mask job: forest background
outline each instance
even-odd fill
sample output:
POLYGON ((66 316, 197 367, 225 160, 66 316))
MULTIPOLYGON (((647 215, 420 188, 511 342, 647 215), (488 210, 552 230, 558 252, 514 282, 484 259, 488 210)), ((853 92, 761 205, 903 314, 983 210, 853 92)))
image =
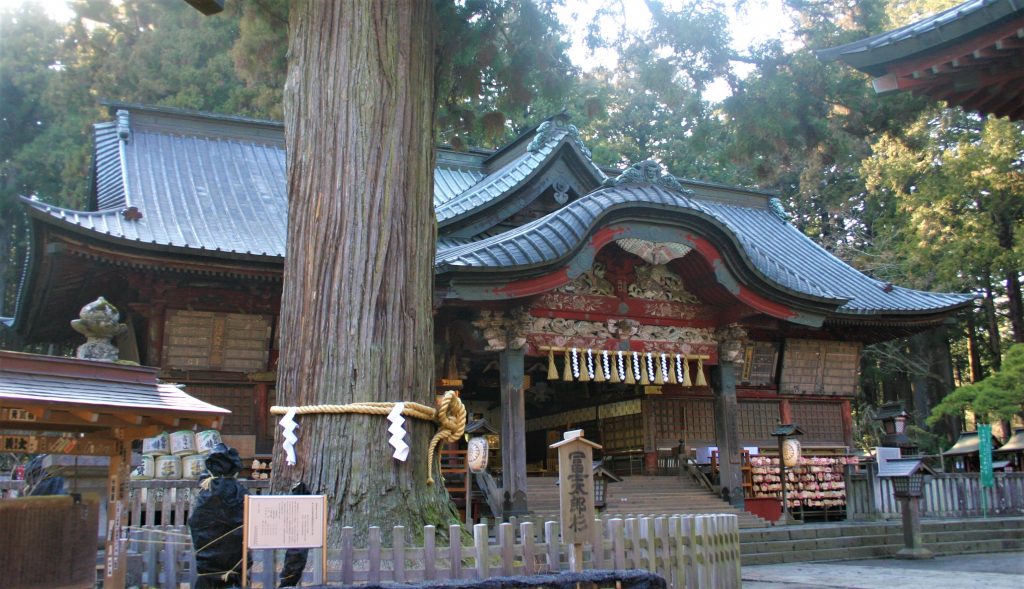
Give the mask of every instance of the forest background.
MULTIPOLYGON (((585 48, 616 59, 591 58, 584 68, 570 61, 572 6, 553 0, 435 0, 441 31, 436 58, 446 68, 438 77, 436 141, 458 149, 498 147, 550 115, 566 110, 580 129, 598 164, 615 169, 652 157, 677 176, 757 188, 778 193, 799 229, 841 258, 880 280, 927 290, 978 293, 979 303, 946 329, 870 346, 864 356, 857 414, 861 441, 870 447, 878 437, 871 409, 885 401, 902 400, 921 426, 934 407, 951 417, 932 421, 940 435, 915 430, 924 448, 934 450, 953 441, 962 408, 978 405, 976 395, 993 387, 967 387, 948 397, 949 389, 999 375, 1006 348, 1024 340, 1020 277, 1024 215, 1024 125, 985 117, 904 94, 876 96, 866 76, 842 64, 821 62, 813 52, 886 31, 958 3, 950 0, 780 0, 778 5, 787 35, 744 47, 729 35, 728 18, 746 4, 688 0, 639 3, 652 15, 645 27, 625 26, 634 3, 606 0, 583 28, 585 48), (711 88, 728 88, 725 98, 711 100, 711 88), (946 337, 951 341, 951 355, 942 354, 946 337)), ((103 99, 281 120, 286 65, 288 2, 284 0, 229 1, 224 14, 205 18, 181 0, 72 0, 70 20, 58 23, 34 2, 4 7, 0 18, 0 315, 12 314, 28 238, 26 220, 16 200, 20 194, 70 208, 84 208, 88 189, 92 124, 109 118, 103 99)), ((986 409, 987 419, 1008 421, 1021 412, 1021 390, 986 409)), ((25 346, 7 329, 0 345, 13 350, 25 346)), ((1006 369, 1024 373, 1015 360, 1006 369)))

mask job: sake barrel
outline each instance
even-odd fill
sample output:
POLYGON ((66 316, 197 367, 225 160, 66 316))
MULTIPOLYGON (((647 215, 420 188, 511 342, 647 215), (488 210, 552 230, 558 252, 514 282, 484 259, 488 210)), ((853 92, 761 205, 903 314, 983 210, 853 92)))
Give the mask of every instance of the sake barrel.
POLYGON ((171 454, 178 456, 186 456, 196 453, 196 444, 195 435, 192 431, 184 430, 170 434, 170 446, 171 454))
POLYGON ((131 478, 138 480, 149 480, 154 478, 155 469, 154 462, 154 458, 151 456, 143 456, 141 464, 136 467, 131 474, 131 478))
POLYGON ((182 478, 182 465, 180 456, 166 455, 155 458, 155 470, 156 478, 161 479, 178 479, 182 478))
POLYGON ((170 438, 168 432, 162 432, 156 436, 143 439, 142 450, 142 454, 152 456, 156 456, 165 455, 170 453, 170 438))
POLYGON ((222 441, 219 431, 215 430, 206 430, 195 433, 197 452, 204 454, 210 453, 214 448, 218 444, 222 441))
POLYGON ((200 454, 195 454, 182 458, 183 479, 198 479, 201 474, 206 470, 205 461, 207 456, 200 454))

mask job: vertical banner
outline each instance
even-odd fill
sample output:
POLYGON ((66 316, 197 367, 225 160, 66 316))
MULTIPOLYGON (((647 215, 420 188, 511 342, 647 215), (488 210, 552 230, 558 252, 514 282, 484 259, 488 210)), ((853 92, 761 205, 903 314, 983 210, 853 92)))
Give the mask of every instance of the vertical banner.
POLYGON ((994 485, 994 478, 992 460, 992 428, 991 424, 979 424, 977 428, 979 443, 980 475, 980 480, 982 488, 992 488, 994 485))

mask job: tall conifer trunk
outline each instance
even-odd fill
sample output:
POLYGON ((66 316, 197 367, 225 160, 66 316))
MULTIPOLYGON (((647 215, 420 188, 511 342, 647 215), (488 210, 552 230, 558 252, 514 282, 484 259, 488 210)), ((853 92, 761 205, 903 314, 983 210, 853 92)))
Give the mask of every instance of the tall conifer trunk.
MULTIPOLYGON (((432 298, 435 221, 432 204, 433 170, 432 122, 434 103, 433 3, 416 0, 387 1, 371 0, 294 0, 290 13, 289 70, 285 93, 289 212, 281 317, 277 405, 340 404, 363 401, 412 401, 433 404, 432 298)), ((393 525, 449 524, 453 514, 442 486, 427 487, 426 447, 435 426, 422 421, 407 420, 411 453, 405 464, 392 459, 384 417, 346 414, 301 416, 296 466, 287 468, 279 443, 275 445, 274 490, 281 493, 300 479, 314 492, 329 495, 332 540, 336 540, 342 524, 356 527, 356 534, 365 534, 367 525, 378 525, 389 531, 393 525)))

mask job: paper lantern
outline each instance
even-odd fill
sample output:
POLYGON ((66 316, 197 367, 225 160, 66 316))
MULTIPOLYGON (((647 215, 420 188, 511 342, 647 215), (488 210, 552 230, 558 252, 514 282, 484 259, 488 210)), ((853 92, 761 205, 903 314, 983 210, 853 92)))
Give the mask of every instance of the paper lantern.
POLYGON ((793 467, 799 464, 801 453, 801 446, 799 441, 794 439, 788 439, 784 441, 782 449, 782 456, 785 467, 793 467))
POLYGON ((488 461, 489 445, 485 437, 478 436, 470 439, 468 443, 467 452, 467 461, 470 471, 475 473, 483 471, 487 466, 488 461))

